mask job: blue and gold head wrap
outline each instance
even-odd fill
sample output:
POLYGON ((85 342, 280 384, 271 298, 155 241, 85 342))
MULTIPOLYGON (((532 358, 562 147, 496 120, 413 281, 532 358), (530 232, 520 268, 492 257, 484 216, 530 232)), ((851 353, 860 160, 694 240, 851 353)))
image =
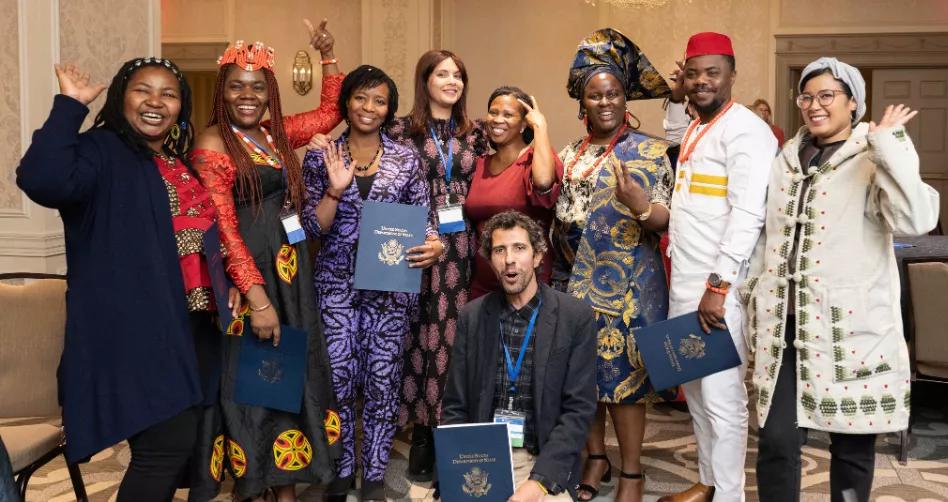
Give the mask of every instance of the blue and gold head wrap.
POLYGON ((666 81, 645 56, 639 47, 617 30, 610 28, 603 28, 592 33, 581 41, 570 69, 567 85, 569 96, 577 100, 581 99, 586 85, 595 73, 606 72, 615 76, 626 90, 626 100, 635 100, 664 98, 670 95, 670 89, 666 81))

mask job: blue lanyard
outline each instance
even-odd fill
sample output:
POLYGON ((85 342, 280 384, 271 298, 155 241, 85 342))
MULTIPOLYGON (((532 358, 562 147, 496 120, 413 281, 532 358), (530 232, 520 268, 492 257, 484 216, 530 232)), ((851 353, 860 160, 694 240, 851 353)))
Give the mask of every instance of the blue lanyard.
POLYGON ((539 311, 542 304, 542 299, 539 304, 532 314, 526 330, 523 342, 521 346, 515 366, 513 365, 509 350, 503 336, 503 331, 501 325, 501 341, 504 351, 508 377, 510 384, 510 392, 516 392, 516 388, 515 384, 521 371, 525 353, 534 330, 539 311))
POLYGON ((453 144, 451 135, 454 129, 454 121, 452 117, 449 123, 447 143, 448 143, 448 151, 446 156, 439 141, 439 139, 433 126, 429 124, 429 128, 431 136, 439 155, 443 167, 445 171, 445 177, 448 189, 450 191, 450 183, 452 175, 453 159, 453 144))

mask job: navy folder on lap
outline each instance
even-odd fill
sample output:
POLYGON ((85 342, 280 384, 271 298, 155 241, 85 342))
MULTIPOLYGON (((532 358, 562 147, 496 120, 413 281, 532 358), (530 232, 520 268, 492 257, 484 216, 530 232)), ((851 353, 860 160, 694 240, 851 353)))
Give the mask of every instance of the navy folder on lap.
POLYGON ((233 399, 238 403, 265 407, 295 413, 300 413, 306 371, 307 343, 307 333, 302 330, 281 324, 280 329, 281 336, 279 345, 274 347, 271 340, 261 340, 248 331, 242 337, 233 399))
POLYGON ((365 201, 361 214, 355 270, 354 285, 355 289, 415 293, 420 292, 421 282, 421 268, 408 268, 407 252, 409 248, 423 244, 426 238, 426 225, 428 218, 428 207, 402 204, 365 201))
POLYGON ((445 502, 467 501, 490 502, 505 502, 514 494, 514 483, 511 446, 506 423, 476 423, 458 425, 438 426, 434 431, 437 468, 441 500, 445 502))
POLYGON ((687 314, 632 331, 637 347, 640 352, 653 387, 657 390, 666 389, 740 365, 741 362, 729 330, 712 328, 711 333, 705 333, 701 328, 696 311, 687 314))

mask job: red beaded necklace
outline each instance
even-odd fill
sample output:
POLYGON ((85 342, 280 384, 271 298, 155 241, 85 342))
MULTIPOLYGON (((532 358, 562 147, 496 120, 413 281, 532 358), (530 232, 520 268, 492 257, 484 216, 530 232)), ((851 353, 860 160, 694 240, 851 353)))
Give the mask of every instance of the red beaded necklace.
MULTIPOLYGON (((272 156, 262 148, 250 137, 231 124, 232 131, 242 140, 246 147, 255 153, 270 166, 276 169, 280 169, 282 165, 279 159, 272 156)), ((262 125, 260 129, 265 136, 268 144, 272 152, 276 155, 277 148, 271 134, 270 135, 262 125)))
POLYGON ((693 142, 688 141, 700 122, 700 119, 695 119, 688 128, 681 144, 683 148, 678 160, 679 165, 683 164, 691 155, 697 145, 703 137, 711 128, 719 118, 723 116, 731 107, 735 102, 729 101, 726 105, 721 108, 707 125, 698 134, 693 142))
MULTIPOLYGON (((603 153, 598 156, 593 164, 582 173, 582 178, 588 177, 597 167, 603 158, 607 157, 614 148, 618 140, 628 127, 628 123, 624 122, 603 153)), ((573 171, 576 164, 587 148, 591 141, 591 133, 589 133, 580 146, 576 154, 566 169, 565 180, 571 180, 573 171)))

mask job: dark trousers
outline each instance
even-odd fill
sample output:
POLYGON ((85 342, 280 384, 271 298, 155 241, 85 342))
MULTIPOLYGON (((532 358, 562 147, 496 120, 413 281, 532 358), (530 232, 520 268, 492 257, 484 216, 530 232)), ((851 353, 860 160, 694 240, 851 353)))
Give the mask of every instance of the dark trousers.
MULTIPOLYGON (((765 426, 759 430, 759 448, 757 464, 757 481, 760 500, 770 502, 798 502, 800 498, 801 474, 801 449, 807 439, 807 430, 797 426, 796 363, 796 350, 793 345, 795 320, 791 315, 788 319, 785 337, 787 341, 765 426)), ((831 445, 830 486, 832 502, 868 502, 873 479, 876 434, 852 434, 830 433, 831 445)))
POLYGON ((14 502, 19 500, 19 494, 16 487, 13 475, 11 462, 1 438, 0 441, 0 502, 14 502))
POLYGON ((129 438, 128 442, 131 450, 131 461, 118 491, 117 502, 163 502, 172 500, 175 491, 188 477, 188 464, 196 443, 200 410, 197 406, 186 410, 129 438))

